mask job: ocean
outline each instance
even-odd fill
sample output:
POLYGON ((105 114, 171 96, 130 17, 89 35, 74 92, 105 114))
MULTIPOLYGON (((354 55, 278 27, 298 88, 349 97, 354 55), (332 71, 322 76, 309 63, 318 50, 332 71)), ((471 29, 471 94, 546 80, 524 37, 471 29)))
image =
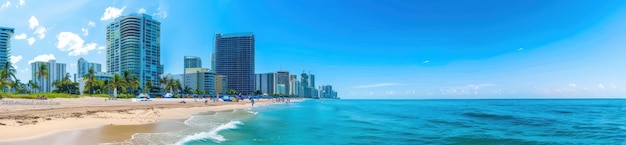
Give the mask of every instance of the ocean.
POLYGON ((272 105, 230 111, 196 115, 182 122, 188 127, 180 130, 156 133, 137 133, 125 144, 168 144, 191 145, 219 144, 256 145, 295 144, 293 145, 314 144, 326 145, 331 144, 471 144, 482 145, 499 144, 513 145, 540 144, 570 145, 574 144, 589 145, 595 144, 626 145, 626 100, 620 99, 542 99, 512 100, 327 100, 323 102, 319 100, 310 100, 287 104, 279 103, 272 105))

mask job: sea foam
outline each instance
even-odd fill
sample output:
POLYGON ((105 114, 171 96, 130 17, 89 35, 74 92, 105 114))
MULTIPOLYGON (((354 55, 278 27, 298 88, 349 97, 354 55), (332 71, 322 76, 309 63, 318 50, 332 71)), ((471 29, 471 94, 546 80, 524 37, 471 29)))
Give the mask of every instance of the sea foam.
POLYGON ((227 140, 223 137, 224 136, 218 134, 220 131, 237 128, 237 125, 242 125, 243 123, 239 121, 231 121, 229 122, 221 125, 207 132, 202 132, 187 136, 181 139, 174 144, 179 145, 183 145, 188 142, 191 141, 203 139, 207 138, 217 143, 219 143, 227 140))

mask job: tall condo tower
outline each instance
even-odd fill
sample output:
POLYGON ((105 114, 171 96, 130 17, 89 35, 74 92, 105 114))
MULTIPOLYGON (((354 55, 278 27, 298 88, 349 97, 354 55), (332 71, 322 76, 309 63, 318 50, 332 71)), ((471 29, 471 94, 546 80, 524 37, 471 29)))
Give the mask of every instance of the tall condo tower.
POLYGON ((107 26, 106 35, 107 50, 106 59, 107 72, 112 73, 117 73, 121 74, 125 71, 129 71, 134 75, 139 78, 140 84, 140 88, 143 88, 146 82, 151 81, 154 86, 158 86, 159 84, 160 75, 163 74, 163 66, 160 61, 160 25, 161 23, 153 19, 151 15, 133 13, 129 15, 116 18, 114 22, 111 23, 107 26))
POLYGON ((255 43, 254 34, 250 32, 244 33, 235 33, 215 34, 215 52, 215 70, 217 74, 227 76, 227 89, 233 89, 243 94, 249 94, 254 92, 255 58, 255 43))

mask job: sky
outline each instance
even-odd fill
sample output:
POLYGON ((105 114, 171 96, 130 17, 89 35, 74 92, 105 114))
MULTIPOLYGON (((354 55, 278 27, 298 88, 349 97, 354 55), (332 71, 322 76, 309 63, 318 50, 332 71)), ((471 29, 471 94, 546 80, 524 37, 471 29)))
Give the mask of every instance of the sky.
POLYGON ((57 0, 53 1, 17 0, 0 0, 0 26, 16 28, 12 42, 11 60, 18 71, 17 77, 25 82, 31 78, 30 62, 54 59, 61 63, 67 63, 67 72, 76 73, 76 61, 82 57, 91 62, 105 64, 105 26, 118 17, 132 13, 146 13, 161 22, 161 59, 167 73, 182 74, 184 55, 202 57, 203 67, 210 68, 210 54, 213 50, 214 33, 254 32, 256 41, 256 73, 263 73, 287 70, 293 74, 312 73, 316 75, 316 85, 332 85, 342 99, 412 99, 509 98, 626 98, 626 92, 626 21, 626 1, 612 0, 597 1, 579 0, 513 0, 509 1, 491 0, 462 1, 380 0, 347 1, 327 0, 276 0, 260 1, 238 0, 116 0, 112 1, 92 0, 57 0))

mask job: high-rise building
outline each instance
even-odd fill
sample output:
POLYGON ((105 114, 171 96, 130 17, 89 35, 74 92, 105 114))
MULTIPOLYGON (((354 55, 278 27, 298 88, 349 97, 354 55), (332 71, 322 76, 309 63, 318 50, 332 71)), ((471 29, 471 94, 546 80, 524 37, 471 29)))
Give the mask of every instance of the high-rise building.
POLYGON ((14 33, 14 28, 2 27, 0 27, 0 69, 4 68, 5 67, 5 63, 10 61, 11 43, 11 39, 14 33))
POLYGON ((201 58, 200 57, 192 56, 185 56, 184 59, 184 68, 201 68, 202 66, 201 58))
POLYGON ((288 95, 289 92, 288 92, 290 85, 289 87, 290 78, 289 78, 290 76, 288 71, 277 71, 275 74, 275 90, 276 94, 287 95, 288 95), (283 91, 279 91, 278 88, 279 84, 280 85, 284 86, 283 91))
POLYGON ((336 92, 333 90, 331 85, 324 85, 320 86, 320 97, 325 98, 336 98, 336 92))
POLYGON ((51 84, 55 81, 60 81, 65 77, 66 73, 66 64, 62 63, 58 63, 57 64, 55 60, 50 60, 47 62, 38 61, 31 63, 32 76, 32 80, 36 82, 39 86, 40 87, 42 92, 51 92, 54 88, 53 84, 51 84), (42 64, 46 64, 48 76, 48 78, 44 77, 40 79, 38 75, 36 75, 36 72, 38 72, 40 67, 42 64))
POLYGON ((297 76, 295 75, 289 75, 289 87, 288 94, 291 95, 296 95, 297 97, 297 90, 296 92, 297 88, 296 84, 297 80, 297 76))
POLYGON ((78 69, 77 76, 79 78, 83 78, 85 74, 87 74, 89 69, 92 68, 93 68, 95 72, 102 72, 101 69, 101 64, 97 63, 91 63, 87 61, 83 58, 80 58, 78 61, 77 65, 78 69))
POLYGON ((276 85, 275 81, 276 81, 274 73, 264 73, 262 74, 255 74, 255 91, 257 90, 261 90, 262 93, 266 93, 271 95, 276 93, 275 90, 275 85, 276 85))
POLYGON ((307 98, 311 98, 312 97, 311 93, 311 89, 309 85, 309 75, 305 73, 303 73, 301 74, 300 89, 299 96, 307 98))
POLYGON ((227 89, 233 89, 243 94, 250 94, 254 92, 255 58, 255 41, 253 33, 231 33, 227 34, 216 34, 214 39, 215 43, 215 70, 217 74, 228 76, 227 89))
POLYGON ((146 82, 151 81, 154 86, 159 86, 160 75, 163 74, 163 66, 160 61, 160 25, 161 23, 153 19, 150 15, 136 13, 117 18, 107 26, 106 35, 107 50, 106 59, 107 71, 110 73, 117 73, 121 74, 125 71, 129 71, 134 75, 138 77, 140 82, 140 88, 143 88, 146 82))

